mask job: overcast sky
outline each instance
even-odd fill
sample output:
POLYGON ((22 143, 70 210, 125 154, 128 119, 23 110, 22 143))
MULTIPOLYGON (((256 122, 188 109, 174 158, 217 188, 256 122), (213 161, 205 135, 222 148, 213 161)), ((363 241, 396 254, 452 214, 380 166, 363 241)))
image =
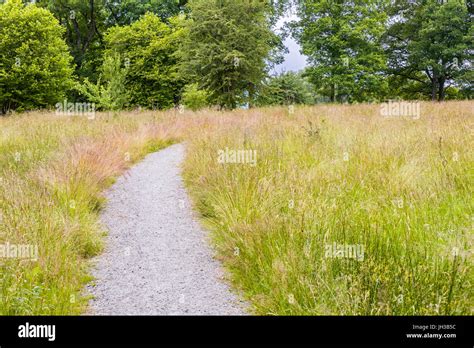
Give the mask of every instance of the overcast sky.
MULTIPOLYGON (((298 71, 302 69, 307 65, 306 60, 306 56, 300 54, 300 47, 298 43, 290 36, 284 41, 285 46, 289 49, 289 53, 285 55, 285 61, 281 64, 275 67, 273 71, 275 73, 280 73, 284 71, 298 71)), ((297 18, 296 15, 287 15, 279 20, 277 24, 277 29, 281 28, 285 22, 293 20, 297 18)))

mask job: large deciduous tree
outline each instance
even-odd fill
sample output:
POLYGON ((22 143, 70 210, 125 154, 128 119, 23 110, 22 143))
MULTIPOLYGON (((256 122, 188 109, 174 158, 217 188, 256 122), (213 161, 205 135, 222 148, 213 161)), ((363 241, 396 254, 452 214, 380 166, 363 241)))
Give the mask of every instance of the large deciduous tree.
POLYGON ((372 0, 297 0, 299 19, 292 24, 294 38, 298 40, 302 48, 303 53, 308 56, 309 67, 307 73, 313 83, 317 86, 320 93, 328 97, 332 102, 339 101, 362 101, 381 97, 386 89, 386 82, 382 73, 385 67, 386 59, 380 44, 381 38, 384 32, 387 16, 383 9, 384 2, 372 0))
POLYGON ((386 34, 385 42, 389 58, 389 72, 405 81, 413 81, 408 86, 418 86, 419 90, 430 96, 432 100, 444 100, 447 87, 456 84, 462 88, 470 78, 472 84, 472 65, 474 37, 473 24, 465 1, 461 0, 437 1, 420 1, 398 0, 390 6, 391 24, 386 34))
POLYGON ((51 11, 65 29, 65 37, 71 53, 73 57, 76 70, 76 74, 80 77, 88 77, 95 80, 98 71, 102 63, 101 59, 104 46, 103 43, 103 33, 106 27, 105 18, 106 18, 105 5, 105 0, 37 0, 38 6, 42 6, 51 11))

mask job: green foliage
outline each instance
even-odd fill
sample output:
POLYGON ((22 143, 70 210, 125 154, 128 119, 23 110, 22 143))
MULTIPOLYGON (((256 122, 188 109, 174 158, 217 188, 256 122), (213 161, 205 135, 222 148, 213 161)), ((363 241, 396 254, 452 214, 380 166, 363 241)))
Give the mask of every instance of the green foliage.
POLYGON ((125 84, 127 68, 121 68, 121 58, 119 54, 106 56, 103 63, 101 76, 96 84, 91 83, 86 77, 83 84, 78 83, 75 88, 82 94, 89 98, 89 100, 97 104, 97 107, 104 110, 110 110, 117 111, 122 109, 127 104, 129 97, 125 84))
POLYGON ((303 53, 307 55, 310 66, 307 71, 311 81, 318 87, 320 93, 329 97, 331 101, 361 101, 379 98, 387 88, 386 82, 381 73, 385 67, 385 57, 380 44, 380 39, 385 29, 384 24, 387 18, 379 1, 370 0, 346 1, 314 0, 301 0, 298 9, 300 20, 292 24, 294 35, 302 46, 303 53))
MULTIPOLYGON (((410 81, 432 99, 445 100, 446 89, 449 85, 456 84, 464 91, 472 90, 472 81, 473 77, 472 66, 473 53, 472 53, 474 30, 467 7, 464 1, 454 0, 441 3, 435 1, 419 2, 404 1, 397 1, 390 9, 392 16, 397 18, 387 30, 385 42, 388 48, 389 62, 389 72, 402 78, 402 82, 406 83, 410 81)), ((402 84, 402 90, 406 89, 402 84)))
POLYGON ((106 1, 105 6, 109 13, 106 23, 110 23, 114 25, 129 25, 138 20, 142 16, 148 12, 156 14, 164 21, 171 17, 178 15, 183 9, 188 0, 148 0, 144 1, 128 0, 118 0, 113 1, 106 1))
POLYGON ((164 20, 176 15, 184 8, 186 0, 101 0, 35 0, 39 5, 47 8, 55 15, 66 30, 66 40, 68 44, 76 65, 76 74, 82 78, 86 77, 95 82, 102 63, 103 53, 105 48, 104 35, 108 28, 118 25, 130 25, 148 12, 154 13, 164 20))
POLYGON ((72 56, 73 56, 77 75, 82 78, 87 77, 93 81, 97 80, 99 71, 102 63, 102 54, 104 49, 103 38, 103 32, 107 29, 106 15, 107 11, 106 4, 109 0, 36 0, 38 5, 46 8, 53 13, 65 30, 65 38, 72 56))
POLYGON ((190 12, 190 17, 186 25, 187 34, 181 48, 180 55, 183 60, 182 67, 182 75, 209 92, 211 103, 226 108, 234 108, 252 98, 266 74, 266 59, 278 38, 271 30, 267 2, 254 0, 191 0, 188 5, 190 12))
POLYGON ((66 44, 62 38, 63 30, 52 14, 46 10, 32 5, 24 6, 20 0, 11 0, 4 4, 0 5, 0 104, 1 112, 5 112, 11 109, 24 110, 42 107, 47 107, 54 104, 61 99, 65 92, 71 85, 71 78, 72 70, 70 66, 71 58, 68 52, 66 44))
POLYGON ((179 41, 183 35, 183 30, 180 24, 181 19, 177 17, 170 19, 170 24, 163 23, 158 16, 148 13, 139 20, 128 26, 111 28, 105 36, 107 48, 107 54, 120 54, 129 67, 127 72, 125 84, 130 94, 130 105, 138 105, 143 107, 165 109, 173 106, 178 100, 181 89, 184 84, 178 74, 178 60, 175 56, 179 41))
POLYGON ((0 112, 10 109, 20 110, 47 107, 66 96, 75 99, 78 90, 105 109, 116 110, 126 105, 165 109, 174 106, 183 98, 191 105, 204 103, 230 109, 247 104, 262 105, 312 103, 316 92, 331 102, 362 102, 398 97, 405 99, 457 99, 474 97, 472 68, 474 27, 472 23, 472 3, 462 0, 439 1, 385 0, 165 0, 37 0, 35 4, 24 6, 20 0, 12 0, 0 6, 0 112), (281 62, 282 38, 271 30, 277 20, 293 3, 297 5, 299 19, 288 26, 308 57, 309 64, 302 77, 290 74, 267 80, 270 65, 281 62), (76 76, 84 84, 71 91, 71 54, 73 58, 76 76), (107 66, 114 72, 109 78, 105 78, 107 66), (130 68, 123 70, 117 66, 127 62, 130 68), (186 96, 182 96, 184 85, 189 85, 186 96), (308 81, 314 85, 314 91, 308 91, 308 81), (62 34, 70 50, 61 39, 62 34), (115 61, 118 54, 122 62, 115 61))
POLYGON ((183 105, 190 109, 194 111, 201 109, 209 105, 208 102, 209 95, 207 91, 203 90, 199 90, 197 82, 196 84, 191 84, 185 87, 182 98, 183 105))
POLYGON ((292 72, 288 72, 274 77, 270 78, 261 91, 257 99, 257 106, 274 105, 307 104, 312 104, 315 100, 313 93, 315 87, 299 74, 292 72))

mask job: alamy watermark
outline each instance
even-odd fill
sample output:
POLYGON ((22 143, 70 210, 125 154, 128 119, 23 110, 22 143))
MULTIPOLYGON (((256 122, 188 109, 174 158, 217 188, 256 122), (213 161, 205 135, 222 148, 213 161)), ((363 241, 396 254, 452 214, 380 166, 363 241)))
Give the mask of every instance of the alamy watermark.
POLYGON ((4 258, 25 259, 34 261, 38 260, 38 245, 26 244, 11 244, 8 242, 4 244, 0 244, 0 259, 4 258))
POLYGON ((364 261, 364 245, 358 244, 339 244, 334 242, 334 243, 325 245, 325 258, 352 258, 358 261, 364 261))
POLYGON ((62 103, 56 103, 55 105, 56 111, 56 115, 69 116, 87 116, 88 119, 91 120, 95 118, 95 114, 96 108, 95 103, 80 103, 76 102, 76 103, 69 102, 65 99, 62 103))
POLYGON ((249 164, 254 167, 257 163, 257 150, 240 150, 230 149, 226 147, 224 151, 223 149, 218 150, 218 163, 223 164, 229 163, 238 164, 249 164))
POLYGON ((420 102, 416 101, 408 101, 390 100, 387 102, 381 104, 380 114, 385 117, 410 117, 414 119, 419 119, 421 114, 421 109, 420 102))

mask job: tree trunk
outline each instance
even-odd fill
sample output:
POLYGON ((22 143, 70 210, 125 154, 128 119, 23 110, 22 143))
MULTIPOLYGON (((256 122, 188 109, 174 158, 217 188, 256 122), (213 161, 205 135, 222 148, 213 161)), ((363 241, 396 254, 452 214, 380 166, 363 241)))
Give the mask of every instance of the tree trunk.
POLYGON ((436 99, 437 93, 437 78, 434 77, 432 81, 431 99, 433 101, 437 100, 436 99))
POLYGON ((439 102, 444 101, 445 97, 445 77, 441 77, 439 78, 438 89, 438 100, 439 102))
POLYGON ((431 82, 431 100, 434 101, 436 100, 437 90, 437 86, 438 78, 436 74, 436 71, 433 70, 432 75, 430 75, 429 69, 426 69, 425 72, 430 80, 431 82))
POLYGON ((335 86, 333 82, 331 85, 331 90, 330 99, 331 103, 334 103, 335 101, 335 86))
POLYGON ((253 108, 253 101, 255 93, 255 88, 253 84, 251 83, 249 83, 248 86, 248 107, 249 109, 253 108))

